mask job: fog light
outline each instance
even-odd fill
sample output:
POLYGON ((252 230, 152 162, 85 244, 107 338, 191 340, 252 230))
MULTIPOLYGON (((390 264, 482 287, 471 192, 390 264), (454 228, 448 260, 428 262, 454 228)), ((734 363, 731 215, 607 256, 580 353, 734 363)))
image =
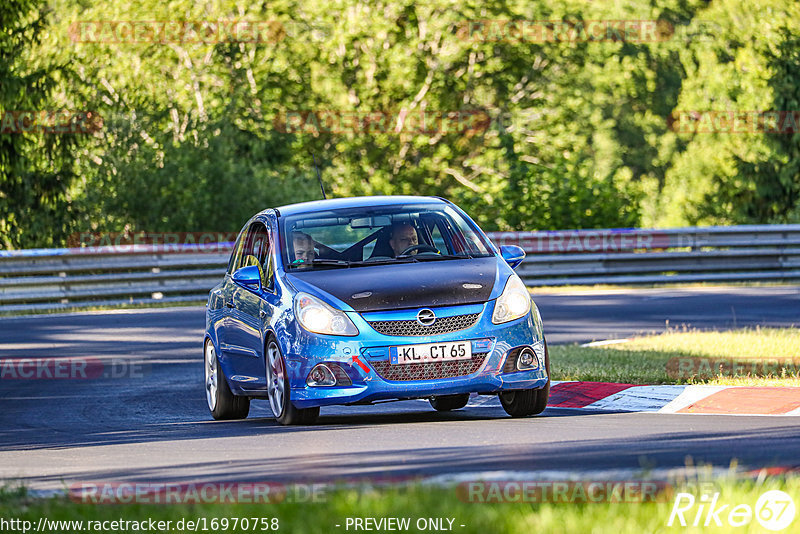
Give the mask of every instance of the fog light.
POLYGON ((539 360, 531 349, 525 347, 520 353, 517 359, 517 364, 516 366, 518 370, 526 370, 535 369, 539 367, 539 360))
POLYGON ((324 364, 318 364, 313 368, 309 374, 306 382, 308 386, 332 386, 336 384, 336 379, 330 368, 324 364))

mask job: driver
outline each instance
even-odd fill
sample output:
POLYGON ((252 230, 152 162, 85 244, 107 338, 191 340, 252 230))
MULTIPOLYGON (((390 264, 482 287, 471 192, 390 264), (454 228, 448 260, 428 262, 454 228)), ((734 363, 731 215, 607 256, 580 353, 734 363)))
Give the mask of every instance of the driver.
POLYGON ((293 232, 292 234, 294 254, 295 258, 293 264, 297 264, 299 268, 309 268, 314 260, 315 259, 314 240, 310 235, 302 232, 293 232))
MULTIPOLYGON (((395 257, 397 257, 410 247, 417 245, 419 244, 417 233, 414 227, 407 223, 400 223, 392 225, 389 243, 393 251, 395 257)), ((410 254, 417 254, 416 250, 410 254)))

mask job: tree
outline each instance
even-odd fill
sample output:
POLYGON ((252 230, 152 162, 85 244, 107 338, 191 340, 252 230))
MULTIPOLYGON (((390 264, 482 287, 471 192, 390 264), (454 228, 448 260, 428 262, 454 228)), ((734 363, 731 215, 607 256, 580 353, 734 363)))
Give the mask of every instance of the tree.
POLYGON ((760 125, 738 127, 736 132, 730 131, 733 126, 711 121, 711 117, 740 116, 761 121, 766 112, 797 112, 800 108, 798 48, 800 4, 781 0, 760 0, 743 4, 732 0, 719 0, 696 14, 699 19, 715 21, 716 31, 712 39, 694 40, 679 53, 686 72, 674 116, 689 124, 687 131, 678 134, 684 147, 674 155, 663 189, 650 218, 660 225, 776 223, 799 220, 798 195, 800 191, 800 134, 789 132, 771 133, 760 125))
POLYGON ((62 65, 38 62, 33 52, 45 32, 47 12, 41 0, 6 0, 0 4, 0 107, 4 127, 0 132, 0 244, 6 248, 49 246, 64 242, 73 222, 73 217, 68 190, 75 177, 73 157, 79 142, 78 136, 70 133, 48 134, 32 126, 30 114, 22 125, 20 112, 29 112, 36 118, 54 110, 52 96, 54 90, 70 79, 70 71, 62 65))

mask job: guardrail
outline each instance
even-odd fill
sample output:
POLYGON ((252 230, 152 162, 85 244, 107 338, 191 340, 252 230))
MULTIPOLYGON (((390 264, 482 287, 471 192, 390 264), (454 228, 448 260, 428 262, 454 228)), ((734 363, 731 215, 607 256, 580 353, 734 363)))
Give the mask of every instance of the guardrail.
MULTIPOLYGON (((616 229, 525 232, 493 232, 488 235, 498 245, 515 244, 526 250, 527 257, 517 271, 529 286, 617 284, 642 284, 711 281, 787 281, 800 279, 800 225, 759 225, 755 226, 707 227, 672 229, 616 229)), ((8 251, 0 251, 0 313, 123 304, 148 304, 166 302, 202 301, 223 273, 232 247, 230 242, 202 245, 138 245, 8 251)))
POLYGON ((205 300, 210 289, 218 283, 226 267, 232 247, 232 243, 214 243, 204 247, 169 245, 129 245, 79 248, 0 251, 0 313, 127 304, 148 304, 205 300))
POLYGON ((698 282, 763 281, 786 281, 800 279, 800 225, 749 225, 725 227, 700 227, 673 229, 619 229, 500 233, 489 235, 497 245, 515 244, 525 249, 528 255, 517 271, 528 285, 544 286, 612 284, 640 284, 698 282))

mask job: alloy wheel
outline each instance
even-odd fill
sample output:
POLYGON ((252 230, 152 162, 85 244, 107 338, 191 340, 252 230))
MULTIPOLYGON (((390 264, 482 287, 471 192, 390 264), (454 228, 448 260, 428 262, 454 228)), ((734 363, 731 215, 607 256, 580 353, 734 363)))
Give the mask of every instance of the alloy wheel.
POLYGON ((267 382, 268 396, 273 415, 277 418, 281 416, 284 410, 285 380, 285 370, 283 362, 277 343, 274 340, 269 343, 267 350, 267 382))
POLYGON ((217 399, 217 382, 218 378, 217 367, 217 361, 213 343, 209 341, 206 343, 205 356, 205 382, 206 396, 209 409, 213 412, 216 407, 217 399))

